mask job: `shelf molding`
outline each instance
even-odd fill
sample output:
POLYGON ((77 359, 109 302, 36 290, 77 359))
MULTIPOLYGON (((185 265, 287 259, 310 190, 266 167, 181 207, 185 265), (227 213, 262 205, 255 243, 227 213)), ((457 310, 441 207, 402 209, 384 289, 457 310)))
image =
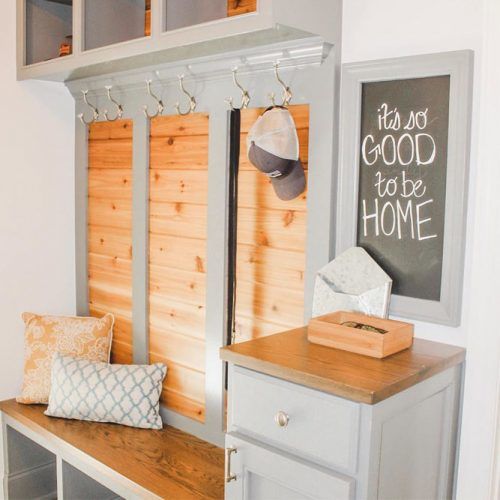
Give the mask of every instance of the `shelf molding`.
POLYGON ((186 84, 230 79, 232 69, 237 65, 239 76, 244 77, 251 74, 274 72, 274 62, 279 62, 281 70, 286 71, 295 68, 302 68, 321 65, 331 52, 333 46, 325 42, 319 37, 309 37, 307 39, 270 45, 260 49, 247 49, 219 55, 191 59, 180 62, 175 62, 141 68, 137 70, 116 73, 66 82, 66 85, 76 100, 81 100, 81 90, 89 90, 96 97, 106 97, 106 85, 112 85, 120 87, 120 92, 130 92, 138 90, 143 90, 146 79, 151 79, 156 85, 164 87, 177 84, 179 74, 184 74, 186 84))

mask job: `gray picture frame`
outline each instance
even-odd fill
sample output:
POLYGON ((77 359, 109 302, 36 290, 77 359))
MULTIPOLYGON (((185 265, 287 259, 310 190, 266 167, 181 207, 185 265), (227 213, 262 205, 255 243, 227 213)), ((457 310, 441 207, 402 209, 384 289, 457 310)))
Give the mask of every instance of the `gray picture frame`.
POLYGON ((341 122, 337 214, 336 255, 357 243, 359 162, 361 118, 362 83, 450 75, 448 147, 442 277, 440 300, 434 301, 397 295, 393 294, 391 298, 390 314, 397 316, 453 326, 460 325, 465 249, 470 146, 470 131, 472 100, 473 50, 457 51, 347 64, 342 67, 341 103, 341 122))

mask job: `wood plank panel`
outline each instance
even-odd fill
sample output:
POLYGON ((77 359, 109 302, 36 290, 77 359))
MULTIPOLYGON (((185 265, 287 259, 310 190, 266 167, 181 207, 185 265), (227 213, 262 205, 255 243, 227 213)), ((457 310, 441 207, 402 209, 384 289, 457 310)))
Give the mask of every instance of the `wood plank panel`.
POLYGON ((195 113, 185 116, 167 116, 155 118, 151 122, 150 152, 149 255, 149 317, 150 359, 163 361, 169 366, 161 399, 168 408, 203 423, 205 416, 205 348, 206 256, 207 219, 206 214, 208 175, 208 115, 195 113))
POLYGON ((295 290, 303 290, 304 280, 305 256, 303 252, 288 251, 255 245, 247 245, 239 244, 237 251, 237 279, 240 280, 254 282, 279 287, 286 283, 287 288, 295 290))
POLYGON ((176 236, 180 234, 188 238, 206 239, 207 235, 207 227, 206 206, 186 203, 167 203, 151 201, 150 206, 150 231, 156 234, 176 236))
POLYGON ((115 139, 111 140, 89 140, 89 168, 102 168, 125 169, 130 167, 132 160, 132 139, 115 139))
POLYGON ((208 161, 208 135, 195 135, 192 136, 151 137, 150 148, 150 169, 156 169, 183 170, 206 170, 208 161))
POLYGON ((204 328, 205 320, 205 310, 204 305, 194 305, 172 300, 150 293, 150 302, 149 306, 150 312, 150 325, 158 331, 171 331, 188 336, 204 340, 205 336, 204 328))
POLYGON ((127 200, 131 199, 132 187, 132 173, 130 169, 107 169, 91 168, 88 173, 89 195, 94 198, 119 199, 123 199, 127 200))
POLYGON ((111 356, 112 362, 119 363, 131 363, 133 359, 132 310, 132 145, 133 122, 129 120, 119 120, 115 122, 101 122, 93 124, 89 127, 88 188, 88 268, 89 307, 91 315, 99 316, 107 312, 113 313, 115 317, 114 333, 111 356))
POLYGON ((199 239, 157 235, 150 232, 150 264, 170 268, 175 268, 187 271, 202 273, 206 273, 206 241, 199 239))
POLYGON ((255 317, 261 320, 288 326, 290 328, 298 324, 303 324, 303 307, 304 295, 303 291, 298 291, 292 290, 285 286, 281 287, 274 287, 253 282, 239 280, 237 286, 238 299, 236 305, 237 317, 241 314, 247 317, 255 317))
POLYGON ((237 338, 241 341, 250 340, 264 336, 270 335, 284 331, 289 328, 286 324, 274 323, 268 320, 264 321, 254 316, 250 317, 246 317, 240 311, 235 325, 237 334, 237 338))
POLYGON ((95 198, 89 195, 88 202, 88 224, 93 226, 102 225, 114 228, 131 230, 132 204, 131 199, 123 199, 95 198))
POLYGON ((185 271, 180 269, 161 266, 157 266, 150 264, 150 292, 159 297, 163 297, 166 300, 175 300, 194 305, 204 305, 206 297, 205 275, 201 273, 185 271))
POLYGON ((181 203, 188 203, 200 205, 206 205, 207 199, 208 171, 206 170, 201 171, 157 169, 151 172, 150 179, 150 198, 152 201, 181 203))
POLYGON ((238 211, 238 242, 250 245, 257 243, 258 246, 262 246, 302 252, 305 247, 306 225, 306 214, 304 211, 284 210, 270 210, 262 208, 245 208, 241 207, 238 211))
POLYGON ((132 259, 132 246, 130 236, 130 230, 121 228, 112 228, 103 226, 89 225, 88 228, 88 251, 93 254, 110 256, 121 259, 132 259))
POLYGON ((108 141, 114 139, 132 139, 133 131, 132 121, 128 120, 122 120, 114 122, 108 122, 106 121, 93 123, 88 132, 89 139, 91 142, 98 140, 108 141))
POLYGON ((153 327, 150 332, 151 338, 150 348, 151 352, 167 359, 176 364, 192 369, 201 373, 205 373, 205 345, 202 340, 165 330, 159 330, 153 327))
POLYGON ((227 13, 228 17, 245 14, 257 11, 257 0, 228 0, 227 7, 227 13))
POLYGON ((150 134, 152 138, 165 137, 184 137, 186 136, 191 137, 199 135, 207 136, 209 120, 209 115, 205 113, 198 113, 184 116, 177 116, 176 119, 162 119, 165 117, 158 117, 151 120, 150 134))
MULTIPOLYGON (((269 179, 250 164, 247 157, 246 136, 251 126, 263 111, 262 109, 242 110, 238 214, 237 285, 236 312, 236 336, 238 341, 270 335, 291 327, 303 325, 305 251, 306 247, 307 221, 307 196, 306 192, 292 201, 282 201, 276 195, 269 179)), ((297 128, 300 147, 300 158, 307 170, 308 165, 309 109, 307 105, 289 106, 297 128)))

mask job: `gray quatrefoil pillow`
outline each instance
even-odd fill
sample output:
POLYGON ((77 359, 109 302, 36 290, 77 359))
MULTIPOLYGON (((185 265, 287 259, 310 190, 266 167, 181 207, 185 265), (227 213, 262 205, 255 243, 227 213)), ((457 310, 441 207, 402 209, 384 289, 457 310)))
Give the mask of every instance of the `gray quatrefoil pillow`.
POLYGON ((45 414, 54 417, 114 423, 146 429, 162 429, 162 421, 159 411, 159 401, 167 367, 159 363, 151 365, 113 365, 102 362, 96 362, 55 354, 52 364, 51 387, 48 407, 45 414))

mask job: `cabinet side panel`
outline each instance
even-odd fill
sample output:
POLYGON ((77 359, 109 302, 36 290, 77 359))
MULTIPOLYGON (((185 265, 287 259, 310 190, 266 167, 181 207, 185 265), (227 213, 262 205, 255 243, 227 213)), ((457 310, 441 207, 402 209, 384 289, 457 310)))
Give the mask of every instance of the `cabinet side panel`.
POLYGON ((442 478, 446 471, 442 470, 443 455, 448 453, 449 444, 448 440, 450 428, 452 424, 448 403, 448 388, 439 392, 385 421, 382 425, 379 478, 379 498, 403 498, 408 499, 441 498, 443 483, 442 478))

